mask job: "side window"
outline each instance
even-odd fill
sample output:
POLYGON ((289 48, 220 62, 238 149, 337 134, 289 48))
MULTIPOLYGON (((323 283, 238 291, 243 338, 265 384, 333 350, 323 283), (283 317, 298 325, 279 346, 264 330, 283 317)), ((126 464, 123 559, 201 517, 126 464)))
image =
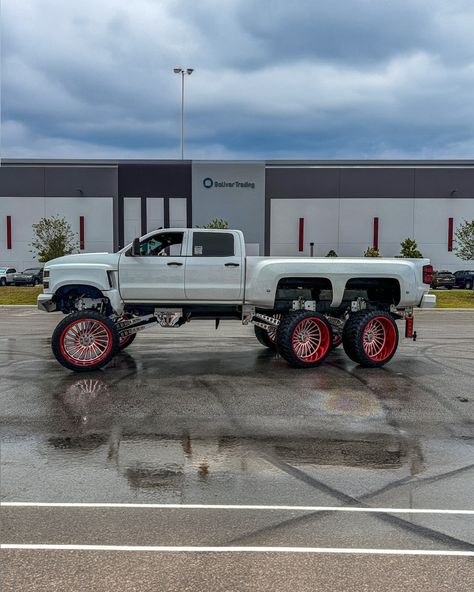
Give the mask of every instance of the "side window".
POLYGON ((140 256, 180 256, 182 251, 183 233, 171 232, 165 232, 156 234, 142 241, 140 245, 140 256))
POLYGON ((225 257, 234 256, 234 235, 230 233, 202 232, 193 232, 193 245, 192 254, 193 256, 214 257, 225 257))

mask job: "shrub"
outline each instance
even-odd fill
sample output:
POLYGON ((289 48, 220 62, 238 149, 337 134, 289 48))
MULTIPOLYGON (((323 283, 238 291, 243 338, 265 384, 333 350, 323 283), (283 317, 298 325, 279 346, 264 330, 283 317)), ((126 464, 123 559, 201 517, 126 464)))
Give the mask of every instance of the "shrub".
POLYGON ((54 216, 47 218, 42 218, 39 222, 32 225, 33 231, 33 239, 31 244, 36 256, 41 263, 45 263, 55 258, 71 254, 78 250, 77 235, 73 233, 70 225, 65 218, 54 216))

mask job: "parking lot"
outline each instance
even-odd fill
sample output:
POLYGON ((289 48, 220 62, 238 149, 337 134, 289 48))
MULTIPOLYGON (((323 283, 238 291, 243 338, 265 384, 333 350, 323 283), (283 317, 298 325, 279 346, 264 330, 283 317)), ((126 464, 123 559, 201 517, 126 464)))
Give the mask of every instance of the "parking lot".
POLYGON ((125 590, 299 590, 471 590, 474 582, 474 311, 419 311, 416 316, 417 342, 403 339, 393 361, 380 370, 357 367, 337 348, 320 368, 297 371, 258 343, 251 328, 224 321, 216 332, 212 321, 195 322, 178 329, 154 329, 144 332, 103 371, 77 375, 62 368, 52 356, 48 340, 61 315, 40 313, 29 307, 0 308, 1 411, 3 591, 44 590, 125 590))

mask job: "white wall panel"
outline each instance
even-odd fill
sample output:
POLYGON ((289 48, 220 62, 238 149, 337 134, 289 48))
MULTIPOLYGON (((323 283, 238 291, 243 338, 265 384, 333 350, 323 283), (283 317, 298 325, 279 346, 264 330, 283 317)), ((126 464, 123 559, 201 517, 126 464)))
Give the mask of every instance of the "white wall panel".
POLYGON ((157 229, 164 226, 164 202, 163 198, 152 198, 148 197, 147 200, 147 232, 157 229))
POLYGON ((79 218, 82 214, 85 219, 85 252, 102 251, 111 251, 113 247, 113 198, 105 198, 82 197, 74 198, 47 198, 39 197, 15 198, 3 197, 0 200, 0 264, 10 264, 20 270, 37 263, 30 245, 33 237, 32 224, 37 222, 43 217, 49 217, 53 215, 66 218, 74 233, 79 233, 79 218), (6 215, 12 215, 12 250, 6 250, 6 215))
POLYGON ((304 256, 309 255, 309 241, 315 241, 315 256, 324 256, 330 249, 334 249, 340 256, 362 256, 364 251, 373 244, 373 217, 379 217, 379 246, 382 256, 391 257, 400 254, 400 242, 407 237, 414 237, 423 255, 430 258, 435 268, 454 270, 473 267, 457 258, 454 253, 447 250, 448 217, 454 217, 455 228, 463 219, 474 220, 474 200, 450 198, 442 199, 425 199, 365 198, 361 199, 272 199, 271 210, 271 254, 282 256, 301 255, 298 251, 298 220, 301 216, 305 219, 304 256))
POLYGON ((414 217, 416 240, 428 244, 435 244, 444 243, 447 248, 448 228, 448 219, 453 216, 455 229, 464 219, 470 220, 474 219, 474 199, 465 199, 448 198, 435 200, 419 199, 415 200, 414 217))
POLYGON ((81 197, 79 198, 45 198, 45 214, 47 217, 54 216, 62 216, 66 218, 70 224, 73 232, 79 235, 79 222, 80 216, 84 216, 84 252, 113 251, 113 202, 112 198, 99 198, 81 197))
POLYGON ((170 198, 169 202, 170 206, 170 228, 181 228, 186 227, 186 204, 187 200, 184 198, 170 198))
POLYGON ((309 255, 309 242, 315 242, 315 252, 322 253, 327 245, 331 245, 328 250, 337 246, 338 228, 338 215, 339 205, 338 200, 330 199, 280 199, 271 201, 271 254, 281 254, 282 250, 288 249, 287 255, 309 255), (303 253, 298 252, 299 218, 304 218, 304 249, 303 253))
POLYGON ((126 245, 132 242, 134 238, 141 236, 141 198, 136 198, 126 197, 124 200, 124 244, 126 245))
POLYGON ((373 223, 374 217, 379 217, 379 240, 388 243, 400 243, 402 239, 413 235, 413 199, 373 199, 366 198, 362 199, 340 199, 340 235, 339 239, 341 243, 359 243, 371 245, 373 240, 373 223))

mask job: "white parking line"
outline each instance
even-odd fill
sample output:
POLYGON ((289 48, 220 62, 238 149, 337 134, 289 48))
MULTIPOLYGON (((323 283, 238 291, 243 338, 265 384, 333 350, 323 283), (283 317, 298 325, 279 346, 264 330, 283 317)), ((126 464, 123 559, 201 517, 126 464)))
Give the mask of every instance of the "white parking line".
POLYGON ((474 552, 468 551, 428 550, 396 549, 341 548, 307 547, 287 547, 263 546, 259 547, 243 546, 214 547, 208 546, 131 546, 97 545, 53 544, 1 544, 0 549, 21 550, 62 550, 85 551, 132 552, 191 553, 298 553, 321 554, 356 554, 438 556, 474 557, 474 552))
POLYGON ((0 502, 1 507, 28 507, 39 508, 43 507, 62 508, 127 508, 150 509, 167 509, 190 510, 202 509, 207 510, 240 510, 283 511, 312 512, 349 512, 403 514, 445 514, 474 516, 474 510, 438 509, 428 509, 379 507, 327 506, 308 506, 274 505, 197 504, 134 503, 69 502, 7 502, 0 502))

